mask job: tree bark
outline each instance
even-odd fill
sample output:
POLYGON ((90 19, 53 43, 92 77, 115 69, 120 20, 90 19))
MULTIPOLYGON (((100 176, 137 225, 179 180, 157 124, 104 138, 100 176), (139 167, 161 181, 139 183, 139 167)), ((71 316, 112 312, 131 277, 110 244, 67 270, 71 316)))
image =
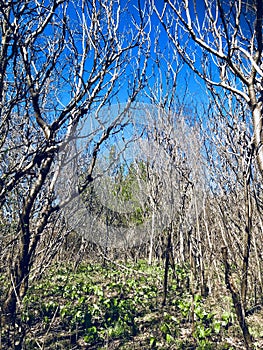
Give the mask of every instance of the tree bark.
POLYGON ((168 289, 168 279, 170 260, 170 256, 172 245, 171 246, 172 238, 172 229, 169 229, 167 240, 167 243, 165 255, 165 265, 164 276, 163 293, 163 297, 162 306, 165 306, 166 304, 167 295, 168 289))
POLYGON ((231 277, 230 266, 228 262, 228 258, 227 247, 222 247, 221 252, 222 250, 223 261, 225 269, 225 283, 228 290, 230 291, 237 318, 239 323, 239 325, 242 331, 243 337, 245 344, 247 350, 250 350, 254 348, 253 345, 253 339, 249 331, 247 323, 246 323, 244 306, 243 301, 233 282, 231 277))
POLYGON ((262 131, 263 133, 262 116, 262 102, 258 102, 253 105, 252 106, 253 128, 254 132, 253 140, 257 162, 260 171, 262 176, 263 176, 263 138, 262 131))

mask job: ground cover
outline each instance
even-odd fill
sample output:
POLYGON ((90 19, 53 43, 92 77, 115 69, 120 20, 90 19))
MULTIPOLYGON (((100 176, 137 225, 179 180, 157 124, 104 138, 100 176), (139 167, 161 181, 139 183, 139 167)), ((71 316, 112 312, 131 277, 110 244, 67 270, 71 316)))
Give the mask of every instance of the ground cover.
MULTIPOLYGON (((128 263, 124 265, 114 263, 100 264, 92 262, 83 263, 75 270, 69 263, 62 266, 54 265, 42 278, 32 284, 21 308, 20 323, 16 325, 15 329, 2 325, 1 333, 1 341, 3 349, 14 349, 15 344, 7 343, 11 332, 15 332, 18 340, 24 335, 24 349, 95 349, 230 349, 243 349, 242 336, 236 322, 230 296, 224 291, 213 297, 202 298, 199 293, 189 291, 189 272, 187 266, 177 266, 175 273, 171 269, 166 306, 162 306, 163 288, 163 268, 159 265, 148 266, 145 261, 140 261, 136 264, 128 263)), ((260 349, 263 343, 262 311, 251 315, 251 327, 255 340, 255 348, 260 349)))

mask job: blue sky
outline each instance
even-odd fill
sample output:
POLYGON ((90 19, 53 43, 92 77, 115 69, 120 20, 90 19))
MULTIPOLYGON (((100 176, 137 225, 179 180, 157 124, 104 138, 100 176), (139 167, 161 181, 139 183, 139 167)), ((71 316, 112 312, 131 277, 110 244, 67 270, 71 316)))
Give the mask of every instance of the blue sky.
MULTIPOLYGON (((167 59, 167 62, 161 61, 160 66, 160 71, 148 81, 148 86, 152 88, 161 77, 157 75, 161 72, 163 84, 163 89, 162 94, 170 93, 170 86, 166 86, 165 79, 167 72, 167 64, 171 64, 174 70, 176 70, 176 61, 172 62, 172 50, 168 53, 167 43, 168 43, 166 34, 159 22, 157 16, 153 13, 151 17, 151 49, 147 72, 148 77, 152 74, 152 70, 155 63, 156 56, 154 46, 156 39, 156 34, 159 33, 159 38, 158 45, 160 53, 167 59)), ((189 96, 189 103, 192 103, 193 97, 200 102, 204 96, 204 92, 200 86, 204 86, 201 81, 196 78, 193 73, 189 71, 188 67, 184 66, 178 76, 177 81, 177 93, 179 98, 184 94, 186 87, 189 91, 187 94, 187 99, 189 96)), ((120 33, 123 29, 123 34, 130 27, 132 27, 132 20, 139 20, 138 14, 136 8, 138 5, 138 0, 132 0, 128 2, 127 0, 121 0, 121 6, 128 6, 128 10, 122 14, 123 18, 120 24, 120 33)), ((120 77, 119 82, 120 90, 117 95, 117 99, 122 103, 128 100, 128 81, 127 76, 124 75, 120 77)), ((68 12, 71 21, 77 19, 76 13, 73 7, 69 7, 68 12)), ((93 56, 91 51, 89 61, 87 62, 86 69, 89 70, 89 66, 92 67, 93 61, 93 56)), ((70 97, 70 90, 67 95, 65 91, 63 99, 66 104, 70 97)), ((140 93, 140 99, 146 101, 145 96, 140 93)), ((174 76, 170 74, 170 81, 174 80, 174 76)), ((129 69, 128 65, 126 72, 129 76, 129 69)), ((134 58, 136 58, 136 48, 134 51, 134 58)), ((141 0, 142 8, 145 2, 141 0)), ((148 25, 146 30, 150 30, 150 25, 148 25)), ((70 68, 71 67, 65 68, 65 73, 70 68)), ((160 5, 163 1, 156 1, 160 5)), ((61 57, 62 61, 65 58, 61 57)), ((133 70, 130 73, 133 74, 133 70)))

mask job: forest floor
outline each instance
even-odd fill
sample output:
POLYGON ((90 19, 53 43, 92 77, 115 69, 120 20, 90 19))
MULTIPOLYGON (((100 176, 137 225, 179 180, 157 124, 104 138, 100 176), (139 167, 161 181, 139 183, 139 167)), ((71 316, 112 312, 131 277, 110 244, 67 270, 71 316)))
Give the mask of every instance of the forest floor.
MULTIPOLYGON (((123 264, 108 263, 104 265, 89 262, 81 265, 75 270, 70 265, 54 266, 39 280, 33 283, 23 304, 20 316, 20 323, 16 326, 15 330, 2 325, 1 334, 2 349, 14 349, 14 345, 7 340, 18 338, 24 333, 24 349, 28 350, 35 349, 81 349, 97 350, 102 349, 219 349, 245 349, 242 337, 242 333, 237 323, 230 297, 225 288, 203 299, 198 292, 189 292, 189 271, 187 266, 177 266, 175 271, 170 270, 167 300, 163 307, 163 267, 156 265, 150 266, 144 261, 140 261, 136 264, 123 264)), ((263 349, 263 311, 260 309, 247 318, 251 333, 255 340, 254 345, 256 349, 263 349)))

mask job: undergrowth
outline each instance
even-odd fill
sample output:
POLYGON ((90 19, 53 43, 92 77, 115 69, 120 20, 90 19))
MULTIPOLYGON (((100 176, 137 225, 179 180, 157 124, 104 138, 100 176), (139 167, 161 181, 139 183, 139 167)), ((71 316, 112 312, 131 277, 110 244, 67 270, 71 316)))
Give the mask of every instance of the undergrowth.
POLYGON ((24 334, 24 349, 172 349, 231 349, 242 348, 242 342, 238 341, 240 335, 235 324, 235 318, 231 306, 218 308, 207 300, 202 298, 198 293, 190 293, 185 284, 188 273, 188 266, 181 266, 176 269, 176 276, 170 275, 168 299, 165 307, 161 307, 163 288, 163 268, 159 266, 148 266, 146 262, 142 261, 136 264, 117 265, 113 264, 102 265, 94 263, 83 264, 76 270, 67 265, 60 267, 55 266, 44 276, 38 281, 33 283, 29 290, 21 308, 20 320, 14 330, 4 324, 1 331, 1 341, 4 349, 14 349, 14 344, 10 343, 10 332, 16 332, 18 336, 24 334))

